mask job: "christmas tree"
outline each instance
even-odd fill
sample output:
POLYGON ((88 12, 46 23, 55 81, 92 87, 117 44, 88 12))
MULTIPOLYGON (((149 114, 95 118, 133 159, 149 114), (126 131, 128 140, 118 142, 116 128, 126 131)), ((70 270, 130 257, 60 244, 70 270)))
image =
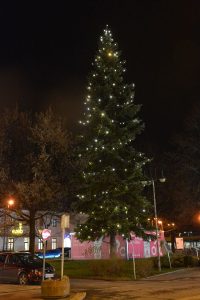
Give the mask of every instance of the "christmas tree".
POLYGON ((143 129, 143 125, 137 116, 141 106, 134 103, 134 84, 127 84, 124 82, 125 62, 120 60, 120 53, 117 45, 113 40, 111 32, 107 26, 100 38, 99 47, 93 66, 93 70, 89 77, 87 92, 85 103, 85 111, 83 119, 80 123, 82 126, 82 132, 79 150, 79 158, 83 164, 81 189, 78 195, 78 211, 87 215, 87 219, 85 223, 78 226, 76 230, 77 235, 80 240, 94 240, 108 236, 110 237, 111 253, 111 257, 115 252, 115 238, 117 234, 123 235, 125 238, 129 238, 131 230, 140 236, 144 235, 144 232, 148 225, 148 214, 149 204, 142 194, 144 188, 142 182, 144 180, 142 170, 147 161, 143 153, 137 152, 134 147, 134 141, 136 137, 143 129))

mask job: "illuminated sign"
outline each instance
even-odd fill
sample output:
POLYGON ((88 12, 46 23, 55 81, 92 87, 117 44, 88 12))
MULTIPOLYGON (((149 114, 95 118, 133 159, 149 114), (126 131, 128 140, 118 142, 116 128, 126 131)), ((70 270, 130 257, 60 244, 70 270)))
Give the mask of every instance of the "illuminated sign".
POLYGON ((22 235, 23 233, 22 223, 19 223, 19 227, 15 229, 12 229, 12 234, 18 236, 22 235))
POLYGON ((179 251, 179 249, 184 249, 184 242, 183 238, 176 238, 176 247, 179 251))

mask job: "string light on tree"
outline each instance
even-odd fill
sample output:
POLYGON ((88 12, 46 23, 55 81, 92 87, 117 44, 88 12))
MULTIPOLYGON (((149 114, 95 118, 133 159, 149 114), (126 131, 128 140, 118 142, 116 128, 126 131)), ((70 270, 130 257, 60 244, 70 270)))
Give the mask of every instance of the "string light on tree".
POLYGON ((121 59, 121 53, 118 49, 118 45, 113 40, 111 30, 107 26, 100 37, 99 49, 94 60, 93 69, 89 77, 88 91, 86 99, 85 113, 83 120, 80 124, 83 133, 83 137, 80 141, 79 153, 81 162, 92 162, 92 164, 85 163, 83 164, 85 179, 85 184, 80 185, 84 189, 78 194, 86 196, 81 201, 77 201, 77 208, 88 216, 85 224, 78 226, 77 231, 81 240, 94 240, 102 236, 110 236, 111 240, 111 254, 113 254, 115 235, 124 233, 124 237, 129 237, 129 232, 134 231, 139 235, 144 234, 143 228, 147 229, 149 223, 147 220, 149 203, 143 198, 142 193, 143 166, 147 161, 144 155, 140 156, 136 151, 134 145, 135 138, 141 131, 143 127, 138 116, 140 106, 134 103, 134 85, 126 83, 123 76, 126 69, 124 60, 121 59), (138 219, 136 223, 135 219, 136 215, 138 219))

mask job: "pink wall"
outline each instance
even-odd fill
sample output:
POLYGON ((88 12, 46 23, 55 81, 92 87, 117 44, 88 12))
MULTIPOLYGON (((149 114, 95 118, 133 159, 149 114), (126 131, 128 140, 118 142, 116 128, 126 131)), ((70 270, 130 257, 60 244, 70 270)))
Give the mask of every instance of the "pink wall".
MULTIPOLYGON (((99 241, 91 242, 85 242, 81 243, 73 234, 72 236, 71 251, 71 259, 109 259, 109 238, 101 239, 99 241)), ((145 241, 141 238, 137 237, 133 237, 131 241, 126 244, 126 240, 125 240, 120 236, 116 236, 117 250, 117 256, 122 258, 126 258, 126 249, 128 246, 128 257, 131 258, 134 256, 135 258, 139 258, 157 256, 157 241, 155 240, 150 241, 145 241)), ((164 236, 163 232, 160 232, 159 240, 164 242, 164 236)), ((160 255, 163 255, 161 248, 159 242, 160 255)))

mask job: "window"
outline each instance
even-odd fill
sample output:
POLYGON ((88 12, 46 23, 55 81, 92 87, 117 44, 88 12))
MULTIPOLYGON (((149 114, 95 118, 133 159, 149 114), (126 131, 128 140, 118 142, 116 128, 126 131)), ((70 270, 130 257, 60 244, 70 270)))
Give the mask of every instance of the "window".
POLYGON ((43 243, 42 239, 38 239, 38 250, 42 250, 43 248, 43 243))
POLYGON ((52 219, 51 222, 52 227, 57 227, 57 219, 52 219))
POLYGON ((27 251, 29 250, 29 237, 25 237, 24 240, 24 250, 27 251))
POLYGON ((8 238, 8 243, 7 247, 8 251, 14 251, 14 238, 8 238))
POLYGON ((57 247, 57 239, 56 238, 52 238, 52 249, 56 249, 57 247))

